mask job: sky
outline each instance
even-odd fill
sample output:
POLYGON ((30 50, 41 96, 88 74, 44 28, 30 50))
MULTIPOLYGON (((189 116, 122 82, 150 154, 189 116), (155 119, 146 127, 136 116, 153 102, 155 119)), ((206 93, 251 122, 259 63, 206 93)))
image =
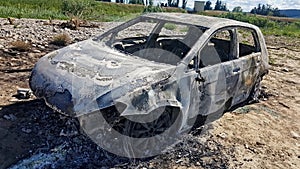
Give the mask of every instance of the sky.
MULTIPOLYGON (((220 0, 224 3, 226 3, 228 9, 231 10, 235 7, 237 6, 241 6, 244 12, 248 12, 255 7, 257 7, 259 3, 260 4, 268 4, 272 5, 273 8, 286 9, 300 9, 300 0, 253 0, 249 1, 241 0, 220 0)), ((187 6, 191 8, 193 8, 194 4, 194 0, 188 0, 187 6)), ((217 0, 210 0, 212 3, 212 7, 214 7, 217 0)), ((160 2, 167 2, 167 0, 155 0, 153 1, 160 2)), ((182 2, 181 0, 180 5, 181 7, 182 2)), ((200 1, 202 0, 198 0, 196 1, 200 1)))

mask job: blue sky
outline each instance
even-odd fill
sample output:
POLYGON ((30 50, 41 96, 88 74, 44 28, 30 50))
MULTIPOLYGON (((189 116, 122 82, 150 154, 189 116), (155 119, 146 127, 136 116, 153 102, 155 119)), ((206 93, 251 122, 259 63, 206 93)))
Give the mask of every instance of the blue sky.
MULTIPOLYGON (((273 6, 271 7, 282 9, 300 9, 300 0, 253 0, 249 1, 241 0, 220 0, 223 2, 227 4, 227 9, 228 7, 230 11, 231 10, 235 7, 237 6, 241 6, 243 10, 243 11, 247 12, 249 11, 258 5, 259 3, 264 4, 269 4, 273 6)), ((194 0, 188 0, 188 6, 192 8, 193 8, 194 2, 194 0)), ((212 4, 212 7, 216 6, 215 5, 216 0, 211 0, 212 4)), ((153 1, 162 2, 167 2, 167 0, 155 0, 153 1)), ((181 3, 180 4, 181 6, 181 3)))

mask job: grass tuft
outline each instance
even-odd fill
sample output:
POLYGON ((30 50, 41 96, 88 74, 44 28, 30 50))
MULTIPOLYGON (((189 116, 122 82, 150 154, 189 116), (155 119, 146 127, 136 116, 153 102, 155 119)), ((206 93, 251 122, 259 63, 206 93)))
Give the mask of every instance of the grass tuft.
POLYGON ((59 46, 65 46, 72 41, 71 40, 71 39, 69 35, 65 33, 61 34, 59 34, 53 37, 53 41, 52 39, 51 44, 53 44, 59 46))
POLYGON ((11 48, 20 52, 24 52, 29 51, 31 46, 30 44, 23 41, 18 41, 20 40, 16 41, 15 41, 11 43, 12 47, 11 48))

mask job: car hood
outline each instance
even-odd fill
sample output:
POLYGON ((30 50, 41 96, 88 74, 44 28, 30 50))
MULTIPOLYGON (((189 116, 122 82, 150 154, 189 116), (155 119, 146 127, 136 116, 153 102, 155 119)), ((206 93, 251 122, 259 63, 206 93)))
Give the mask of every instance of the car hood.
MULTIPOLYGON (((149 61, 135 56, 125 54, 111 48, 100 42, 96 42, 92 40, 86 40, 53 52, 48 54, 39 60, 32 72, 30 83, 32 89, 36 96, 45 98, 50 105, 59 109, 65 112, 71 111, 76 114, 93 111, 103 108, 95 104, 96 99, 110 92, 115 91, 113 96, 118 97, 144 86, 150 85, 170 77, 175 70, 176 66, 149 61), (67 99, 69 103, 64 103, 67 99)), ((103 107, 111 105, 104 105, 107 103, 101 103, 103 107)))

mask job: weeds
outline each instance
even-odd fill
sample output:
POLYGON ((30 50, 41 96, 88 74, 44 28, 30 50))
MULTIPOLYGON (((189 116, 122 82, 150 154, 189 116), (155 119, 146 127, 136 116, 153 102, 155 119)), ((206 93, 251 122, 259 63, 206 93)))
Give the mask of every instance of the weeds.
POLYGON ((19 41, 19 40, 11 43, 12 47, 11 48, 20 52, 24 52, 29 51, 31 46, 30 44, 23 41, 19 41))
POLYGON ((157 6, 152 6, 148 5, 150 6, 145 7, 143 12, 145 13, 156 12, 164 12, 164 11, 161 7, 157 6))
POLYGON ((71 39, 69 35, 65 33, 61 34, 59 34, 53 37, 53 41, 52 39, 51 44, 53 44, 59 46, 65 46, 72 41, 71 40, 71 39))
POLYGON ((63 14, 71 17, 76 17, 81 18, 84 16, 88 16, 92 14, 94 9, 93 6, 95 6, 95 1, 91 0, 63 0, 61 7, 61 10, 63 14))

